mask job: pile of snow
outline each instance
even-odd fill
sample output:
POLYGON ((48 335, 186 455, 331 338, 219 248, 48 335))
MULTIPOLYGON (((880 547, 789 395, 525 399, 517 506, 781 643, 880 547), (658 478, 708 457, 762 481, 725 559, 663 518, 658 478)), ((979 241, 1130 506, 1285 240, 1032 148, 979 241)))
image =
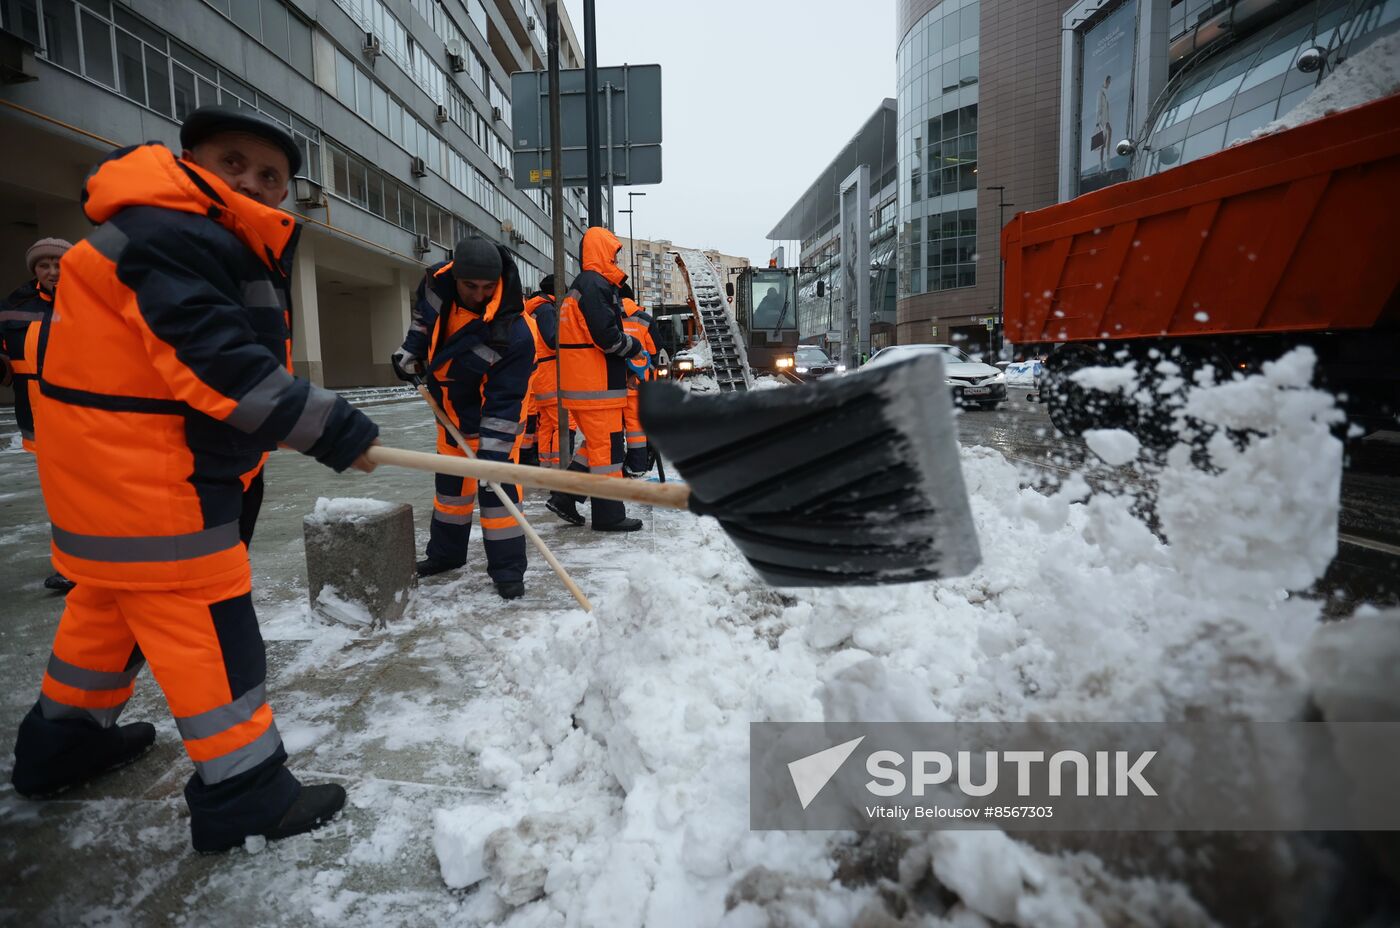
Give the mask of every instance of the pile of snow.
POLYGON ((323 524, 350 522, 361 522, 373 517, 383 515, 397 507, 396 503, 366 498, 322 498, 318 498, 312 511, 306 518, 314 523, 323 524))
MULTIPOLYGON (((1128 497, 1094 493, 1077 477, 1049 497, 1023 486, 1016 468, 991 449, 965 448, 962 462, 985 562, 967 578, 873 589, 775 590, 763 587, 712 520, 657 513, 653 551, 629 548, 628 572, 595 598, 596 610, 517 618, 495 644, 496 678, 450 722, 475 754, 483 784, 501 789, 498 796, 436 811, 433 843, 447 885, 478 887, 463 903, 466 920, 514 925, 893 925, 895 902, 961 926, 1196 925, 1210 921, 1185 887, 1222 864, 1208 855, 1160 850, 1153 877, 1127 877, 1109 865, 1132 866, 1117 855, 1046 853, 998 831, 949 831, 893 840, 885 883, 838 877, 837 857, 855 835, 748 830, 748 736, 752 721, 1165 720, 1233 717, 1284 720, 1302 715, 1307 687, 1302 656, 1318 621, 1318 604, 1286 595, 1311 583, 1328 565, 1335 539, 1341 447, 1327 429, 1336 414, 1330 397, 1307 386, 1314 358, 1303 350, 1253 377, 1193 391, 1190 414, 1223 428, 1199 461, 1182 448, 1163 464, 1158 509, 1166 542, 1147 527, 1128 497)), ((1275 886, 1299 880, 1298 863, 1276 854, 1276 875, 1275 886)), ((1126 460, 1128 442, 1103 434, 1096 453, 1126 460)), ((1103 374, 1090 379, 1123 389, 1131 382, 1103 374)))
POLYGON ((1343 62, 1325 77, 1312 92, 1290 111, 1255 131, 1250 138, 1257 138, 1290 129, 1346 109, 1389 96, 1400 92, 1400 31, 1377 40, 1343 62))
POLYGON ((702 338, 688 349, 688 354, 694 363, 697 369, 704 369, 712 366, 712 351, 708 341, 702 338))

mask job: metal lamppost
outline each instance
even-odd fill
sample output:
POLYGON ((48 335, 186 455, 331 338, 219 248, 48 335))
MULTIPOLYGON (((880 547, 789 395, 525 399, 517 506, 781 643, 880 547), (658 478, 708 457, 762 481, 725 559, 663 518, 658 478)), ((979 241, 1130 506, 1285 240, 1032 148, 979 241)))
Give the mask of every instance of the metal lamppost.
MULTIPOLYGON (((997 311, 996 325, 1002 326, 1004 335, 1004 268, 1003 257, 1000 250, 1001 234, 1004 227, 1004 209, 1015 204, 1004 201, 1005 185, 989 185, 983 189, 998 191, 997 258, 998 272, 997 311)), ((1001 352, 995 329, 992 333, 992 352, 994 361, 1001 352)))
POLYGON ((629 243, 631 280, 639 305, 643 302, 640 287, 640 283, 637 278, 637 266, 635 248, 635 240, 633 232, 633 219, 632 215, 634 211, 633 198, 648 195, 644 192, 637 192, 629 190, 627 194, 628 198, 628 208, 617 212, 629 214, 629 243))

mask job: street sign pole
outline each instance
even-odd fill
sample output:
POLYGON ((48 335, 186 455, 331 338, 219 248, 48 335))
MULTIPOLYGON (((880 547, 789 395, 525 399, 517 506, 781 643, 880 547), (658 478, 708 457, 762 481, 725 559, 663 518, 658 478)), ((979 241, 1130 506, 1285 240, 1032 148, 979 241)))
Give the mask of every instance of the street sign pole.
MULTIPOLYGON (((561 114, 559 31, 559 14, 557 0, 549 0, 546 6, 547 28, 547 48, 549 79, 549 112, 551 163, 552 227, 553 250, 554 302, 557 314, 569 284, 566 279, 563 186, 563 167, 561 114)), ((559 432, 556 447, 559 452, 559 468, 567 468, 572 459, 571 437, 572 433, 562 398, 563 390, 556 389, 557 420, 559 432)), ((556 337, 556 377, 562 375, 563 353, 558 350, 556 337)))
POLYGON ((610 81, 605 84, 605 104, 607 112, 606 121, 607 170, 608 207, 607 212, 608 218, 607 227, 615 232, 614 219, 615 200, 614 189, 613 115, 613 85, 610 81))
POLYGON ((600 166, 598 143, 596 21, 594 0, 584 0, 585 64, 585 108, 588 184, 588 222, 590 226, 601 224, 603 219, 601 205, 600 166))

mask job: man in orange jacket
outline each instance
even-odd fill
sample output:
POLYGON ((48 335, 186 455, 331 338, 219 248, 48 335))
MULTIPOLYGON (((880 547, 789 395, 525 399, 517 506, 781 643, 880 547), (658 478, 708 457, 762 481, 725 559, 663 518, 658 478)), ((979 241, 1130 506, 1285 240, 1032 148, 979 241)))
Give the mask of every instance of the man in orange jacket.
MULTIPOLYGON (((561 304, 558 335, 559 389, 571 419, 584 434, 584 444, 576 452, 568 468, 621 479, 624 453, 623 410, 626 404, 628 359, 641 357, 643 350, 638 340, 624 331, 619 287, 627 277, 615 261, 623 246, 608 229, 594 226, 586 230, 582 243, 582 270, 561 304)), ((642 527, 641 521, 627 516, 623 502, 594 498, 592 502, 592 528, 601 531, 635 531, 642 527)), ((553 491, 545 507, 571 525, 582 525, 585 519, 576 509, 581 497, 553 491)))
POLYGON ((539 282, 539 289, 525 300, 525 312, 535 320, 537 344, 535 370, 530 382, 526 431, 522 447, 521 462, 552 468, 559 468, 557 398, 557 366, 556 361, 558 322, 558 313, 555 303, 553 275, 547 275, 539 282), (534 450, 533 460, 527 460, 525 452, 528 447, 534 450))
POLYGON ((657 350, 650 331, 652 317, 637 303, 630 285, 625 283, 620 287, 624 312, 624 330, 638 340, 646 352, 646 363, 639 369, 629 361, 627 404, 624 408, 624 424, 626 448, 624 462, 624 477, 639 477, 650 471, 650 458, 647 439, 640 420, 639 409, 639 391, 641 383, 655 379, 655 359, 657 350))
POLYGON ((143 663, 149 662, 196 770, 185 787, 195 850, 225 851, 258 834, 274 840, 318 828, 343 806, 346 791, 337 784, 303 785, 285 768, 286 756, 265 694, 266 660, 251 597, 249 559, 240 531, 246 489, 279 443, 308 454, 335 470, 374 468, 364 455, 379 429, 341 397, 290 374, 289 271, 299 229, 292 217, 277 208, 301 159, 290 133, 245 111, 209 107, 192 112, 181 129, 182 156, 154 143, 114 151, 86 180, 83 209, 98 228, 65 255, 41 376, 38 461, 42 489, 50 517, 54 566, 78 583, 66 600, 37 703, 20 724, 11 783, 22 796, 44 798, 136 759, 155 739, 150 723, 116 724, 143 663))
MULTIPOLYGON (((422 377, 438 405, 468 443, 473 454, 485 461, 514 462, 524 424, 524 407, 535 362, 538 339, 533 319, 526 312, 517 268, 507 249, 481 237, 470 237, 457 242, 452 261, 431 265, 418 289, 410 325, 401 348, 392 357, 392 365, 401 378, 411 382, 422 377)), ((494 490, 461 475, 436 473, 434 507, 425 557, 416 564, 419 578, 457 569, 466 563, 471 526, 479 492, 481 504, 479 518, 488 574, 502 599, 522 597, 527 560, 524 532, 494 490)), ((437 453, 448 456, 468 456, 440 422, 437 426, 437 453)), ((513 503, 520 503, 520 486, 507 483, 500 487, 513 503)))

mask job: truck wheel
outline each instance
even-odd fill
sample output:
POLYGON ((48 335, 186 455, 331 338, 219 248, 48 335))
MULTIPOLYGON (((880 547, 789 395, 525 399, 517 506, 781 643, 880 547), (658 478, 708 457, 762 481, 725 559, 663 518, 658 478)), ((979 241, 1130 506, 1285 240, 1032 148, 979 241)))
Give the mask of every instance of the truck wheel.
POLYGON ((1069 437, 1080 438, 1086 430, 1101 428, 1120 428, 1128 425, 1131 417, 1123 397, 1098 390, 1087 390, 1073 381, 1072 375, 1086 367, 1114 365, 1097 347, 1084 343, 1071 343, 1063 346, 1050 354, 1044 364, 1039 390, 1052 423, 1057 430, 1069 437))

